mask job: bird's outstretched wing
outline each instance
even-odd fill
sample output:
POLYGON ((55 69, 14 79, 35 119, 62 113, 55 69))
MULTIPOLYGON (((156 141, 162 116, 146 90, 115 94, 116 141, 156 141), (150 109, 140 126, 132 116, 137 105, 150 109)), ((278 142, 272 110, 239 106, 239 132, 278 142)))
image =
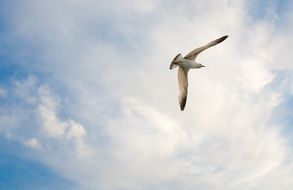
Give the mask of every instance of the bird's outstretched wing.
POLYGON ((178 77, 179 93, 179 103, 181 111, 183 111, 185 107, 187 99, 188 85, 188 79, 187 74, 188 76, 188 71, 184 69, 181 67, 179 67, 178 70, 178 77))
POLYGON ((203 51, 222 42, 229 36, 227 35, 223 36, 222 37, 212 41, 205 45, 201 47, 195 49, 189 53, 184 57, 184 59, 195 60, 198 55, 203 51))

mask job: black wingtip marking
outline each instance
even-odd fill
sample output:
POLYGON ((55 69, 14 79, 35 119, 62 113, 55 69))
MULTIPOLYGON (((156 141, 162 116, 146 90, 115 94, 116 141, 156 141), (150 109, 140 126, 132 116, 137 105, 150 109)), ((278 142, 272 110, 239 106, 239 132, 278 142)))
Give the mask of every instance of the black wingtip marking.
POLYGON ((217 39, 216 44, 217 42, 217 44, 222 42, 229 37, 227 36, 229 35, 225 35, 225 36, 220 37, 222 38, 217 39))
POLYGON ((180 110, 183 111, 184 111, 187 99, 187 95, 186 97, 184 97, 180 103, 180 110))
POLYGON ((174 63, 175 65, 175 60, 182 54, 180 52, 179 55, 178 53, 172 61, 169 68, 171 71, 173 68, 174 63))
POLYGON ((172 62, 176 60, 181 54, 180 52, 179 54, 177 54, 173 60, 172 61, 172 62))

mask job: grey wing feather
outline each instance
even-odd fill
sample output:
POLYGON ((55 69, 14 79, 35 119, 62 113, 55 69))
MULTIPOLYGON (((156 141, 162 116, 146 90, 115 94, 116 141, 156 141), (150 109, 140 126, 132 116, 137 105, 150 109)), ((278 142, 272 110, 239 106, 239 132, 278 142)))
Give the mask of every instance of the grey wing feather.
POLYGON ((229 36, 227 35, 223 36, 222 37, 212 41, 205 45, 201 47, 195 49, 189 53, 184 57, 185 59, 194 60, 195 60, 198 55, 203 51, 222 42, 229 36))
POLYGON ((188 76, 188 71, 184 69, 181 67, 179 67, 178 70, 178 77, 179 93, 179 103, 181 111, 183 111, 185 107, 187 99, 188 85, 188 79, 187 74, 188 76))

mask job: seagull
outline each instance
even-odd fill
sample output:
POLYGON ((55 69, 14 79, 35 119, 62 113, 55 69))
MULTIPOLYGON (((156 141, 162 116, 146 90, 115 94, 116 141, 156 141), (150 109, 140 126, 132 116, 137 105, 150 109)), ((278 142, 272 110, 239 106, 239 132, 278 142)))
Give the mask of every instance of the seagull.
POLYGON ((178 70, 178 75, 179 95, 179 103, 181 111, 183 111, 185 107, 187 99, 188 85, 188 71, 191 69, 197 69, 205 66, 200 63, 196 62, 195 60, 198 55, 205 50, 222 42, 227 38, 228 38, 228 35, 226 35, 214 40, 203 46, 195 49, 189 53, 184 57, 183 57, 180 52, 173 60, 170 65, 170 70, 175 69, 173 68, 179 67, 178 70))

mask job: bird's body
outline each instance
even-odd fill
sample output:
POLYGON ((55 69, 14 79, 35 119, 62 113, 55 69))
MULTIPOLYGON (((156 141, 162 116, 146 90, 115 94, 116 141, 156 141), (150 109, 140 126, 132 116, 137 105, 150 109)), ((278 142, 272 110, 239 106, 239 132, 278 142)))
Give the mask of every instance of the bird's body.
POLYGON ((212 41, 204 46, 195 49, 188 54, 184 57, 180 54, 177 55, 173 60, 170 65, 170 69, 175 69, 173 68, 179 67, 178 70, 178 75, 179 95, 179 99, 180 109, 183 111, 185 107, 187 98, 188 78, 188 71, 191 69, 197 69, 205 66, 200 63, 196 62, 195 60, 199 53, 200 53, 208 48, 218 44, 225 40, 228 36, 227 35, 212 41))
POLYGON ((196 62, 192 60, 184 59, 182 59, 182 61, 178 63, 178 66, 182 67, 186 70, 200 68, 203 66, 201 64, 196 62))

